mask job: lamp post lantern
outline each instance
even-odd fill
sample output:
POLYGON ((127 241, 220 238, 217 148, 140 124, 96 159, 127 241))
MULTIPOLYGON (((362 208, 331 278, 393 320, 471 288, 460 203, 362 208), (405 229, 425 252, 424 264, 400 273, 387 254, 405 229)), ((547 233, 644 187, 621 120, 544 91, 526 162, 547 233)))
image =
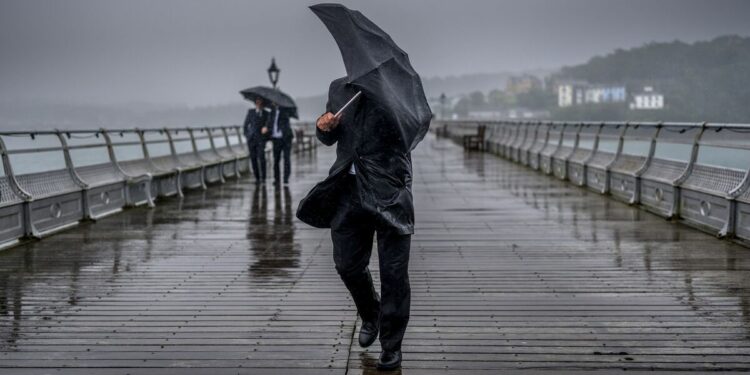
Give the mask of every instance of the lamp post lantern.
POLYGON ((276 89, 280 71, 276 65, 275 60, 275 58, 272 58, 271 64, 268 69, 267 72, 273 88, 276 89))

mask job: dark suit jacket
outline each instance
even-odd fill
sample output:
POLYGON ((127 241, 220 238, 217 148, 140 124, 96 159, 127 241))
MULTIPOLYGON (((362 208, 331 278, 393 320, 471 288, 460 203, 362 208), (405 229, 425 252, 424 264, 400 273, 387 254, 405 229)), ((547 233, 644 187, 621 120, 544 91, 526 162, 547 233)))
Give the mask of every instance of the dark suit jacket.
MULTIPOLYGON (((357 190, 364 208, 374 214, 378 218, 379 224, 389 226, 395 229, 401 234, 412 234, 414 229, 413 199, 411 189, 412 173, 410 153, 401 146, 400 134, 386 111, 363 94, 354 104, 345 110, 338 126, 330 132, 317 131, 317 137, 323 143, 330 146, 337 143, 337 159, 330 170, 328 178, 314 187, 312 191, 300 203, 297 214, 299 219, 315 227, 328 228, 335 213, 342 180, 348 172, 350 166, 353 162, 356 170, 357 190)), ((343 78, 331 83, 327 111, 334 113, 358 91, 347 84, 343 78)))
MULTIPOLYGON (((294 136, 293 131, 290 124, 290 120, 289 116, 287 112, 282 109, 279 114, 278 125, 282 133, 282 138, 286 141, 291 141, 294 136)), ((274 127, 274 123, 277 109, 273 109, 269 114, 266 123, 268 130, 268 137, 271 138, 273 133, 274 127)))
POLYGON ((269 114, 267 110, 262 110, 259 116, 255 108, 251 108, 248 112, 245 119, 243 127, 244 134, 247 139, 248 143, 259 142, 265 141, 267 139, 268 133, 266 135, 262 134, 261 129, 266 124, 269 114))

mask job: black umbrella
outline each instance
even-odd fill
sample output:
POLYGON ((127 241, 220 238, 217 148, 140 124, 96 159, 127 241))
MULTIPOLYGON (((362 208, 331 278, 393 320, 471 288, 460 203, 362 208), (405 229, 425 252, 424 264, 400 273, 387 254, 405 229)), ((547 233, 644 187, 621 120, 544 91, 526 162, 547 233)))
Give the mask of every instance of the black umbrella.
POLYGON ((246 99, 250 101, 254 101, 259 98, 263 100, 268 104, 275 103, 283 110, 288 111, 290 117, 298 118, 296 103, 294 101, 290 96, 277 89, 264 86, 256 86, 240 91, 240 94, 246 99))
POLYGON ((339 4, 320 4, 309 7, 321 19, 334 38, 341 52, 349 83, 363 92, 365 96, 386 108, 401 133, 403 144, 408 151, 413 150, 428 130, 432 114, 425 96, 420 77, 413 69, 406 53, 396 45, 389 35, 359 12, 347 8, 339 4))

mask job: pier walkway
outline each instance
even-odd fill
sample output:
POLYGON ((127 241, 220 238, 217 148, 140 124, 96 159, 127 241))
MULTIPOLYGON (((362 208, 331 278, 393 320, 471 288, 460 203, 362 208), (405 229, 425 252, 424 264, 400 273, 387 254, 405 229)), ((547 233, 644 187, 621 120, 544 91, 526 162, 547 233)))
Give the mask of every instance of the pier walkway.
MULTIPOLYGON (((662 370, 669 372, 750 371, 750 249, 664 219, 489 154, 464 152, 459 145, 429 136, 414 153, 414 188, 417 224, 411 253, 412 314, 404 345, 403 374, 617 373, 662 370)), ((334 158, 333 148, 321 148, 312 156, 296 155, 291 188, 256 187, 247 176, 212 188, 162 200, 155 208, 139 207, 0 253, 0 374, 373 374, 379 346, 363 350, 356 345, 357 319, 353 304, 334 270, 329 232, 304 225, 293 216, 299 200, 327 171, 334 158)))

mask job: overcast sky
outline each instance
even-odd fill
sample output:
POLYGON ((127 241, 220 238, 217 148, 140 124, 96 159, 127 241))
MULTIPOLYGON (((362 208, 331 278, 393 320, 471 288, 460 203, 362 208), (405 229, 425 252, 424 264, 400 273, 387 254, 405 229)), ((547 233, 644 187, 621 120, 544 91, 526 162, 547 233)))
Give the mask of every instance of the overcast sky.
MULTIPOLYGON (((148 103, 202 105, 222 104, 240 101, 237 91, 248 86, 269 83, 265 71, 274 55, 281 70, 280 87, 296 97, 325 93, 329 81, 345 73, 336 45, 321 22, 306 7, 316 2, 296 0, 0 0, 0 101, 32 101, 96 104, 148 103)), ((750 1, 744 0, 432 0, 343 1, 346 6, 360 10, 389 33, 410 55, 414 66, 423 77, 550 68, 587 61, 592 55, 605 53, 619 47, 634 47, 650 41, 701 40, 724 34, 750 35, 750 1)))

